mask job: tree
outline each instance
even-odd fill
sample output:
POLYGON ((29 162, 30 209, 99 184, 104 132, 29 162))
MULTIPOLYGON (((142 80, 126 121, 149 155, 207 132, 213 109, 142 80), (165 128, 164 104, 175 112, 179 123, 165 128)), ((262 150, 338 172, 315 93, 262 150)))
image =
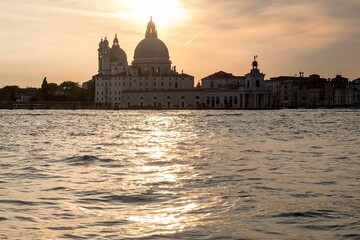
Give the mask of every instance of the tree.
POLYGON ((10 101, 16 101, 17 99, 16 92, 20 91, 20 87, 15 85, 11 85, 10 87, 9 85, 4 87, 3 86, 3 90, 9 91, 10 93, 10 101))
POLYGON ((86 98, 86 90, 81 88, 79 83, 70 81, 65 81, 59 85, 60 89, 64 92, 65 95, 67 100, 76 101, 84 101, 86 98))

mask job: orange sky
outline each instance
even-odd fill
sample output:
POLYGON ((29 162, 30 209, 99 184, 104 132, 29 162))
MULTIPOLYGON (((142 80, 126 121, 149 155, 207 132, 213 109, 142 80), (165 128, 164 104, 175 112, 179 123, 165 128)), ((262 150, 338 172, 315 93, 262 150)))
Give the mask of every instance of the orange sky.
POLYGON ((159 38, 168 46, 172 62, 179 70, 195 76, 195 81, 220 70, 230 72, 236 75, 243 75, 249 71, 253 55, 259 55, 260 70, 266 74, 266 78, 282 75, 296 75, 301 69, 307 75, 317 73, 324 77, 330 78, 340 73, 351 80, 360 77, 360 0, 251 0, 109 0, 105 1, 91 0, 0 0, 0 51, 0 86, 12 85, 40 87, 42 80, 46 76, 49 82, 61 83, 68 80, 83 83, 97 73, 97 48, 101 37, 107 36, 111 43, 116 32, 118 34, 120 45, 127 53, 129 64, 133 59, 133 53, 136 46, 144 37, 146 25, 151 14, 158 29, 159 38))

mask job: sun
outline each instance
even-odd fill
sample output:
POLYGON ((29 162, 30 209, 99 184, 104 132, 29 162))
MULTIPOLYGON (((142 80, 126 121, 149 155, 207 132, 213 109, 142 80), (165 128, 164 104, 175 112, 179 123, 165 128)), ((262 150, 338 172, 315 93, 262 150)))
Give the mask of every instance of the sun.
POLYGON ((128 14, 128 16, 139 22, 143 23, 148 21, 151 15, 158 26, 166 26, 174 24, 185 19, 186 15, 185 10, 181 6, 178 0, 130 0, 126 3, 130 11, 128 14))

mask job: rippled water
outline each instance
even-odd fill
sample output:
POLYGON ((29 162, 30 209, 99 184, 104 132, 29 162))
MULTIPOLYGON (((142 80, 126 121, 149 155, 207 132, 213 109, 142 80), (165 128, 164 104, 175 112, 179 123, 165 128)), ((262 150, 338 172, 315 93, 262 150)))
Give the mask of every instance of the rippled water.
POLYGON ((102 111, 0 110, 0 239, 360 239, 360 111, 328 110, 236 111, 102 111))

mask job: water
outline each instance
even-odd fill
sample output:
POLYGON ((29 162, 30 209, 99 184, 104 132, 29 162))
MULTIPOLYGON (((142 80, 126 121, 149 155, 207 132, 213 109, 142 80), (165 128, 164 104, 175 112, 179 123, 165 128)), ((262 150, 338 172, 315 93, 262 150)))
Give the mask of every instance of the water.
POLYGON ((225 111, 104 111, 0 110, 0 239, 360 239, 360 111, 340 110, 225 111))

